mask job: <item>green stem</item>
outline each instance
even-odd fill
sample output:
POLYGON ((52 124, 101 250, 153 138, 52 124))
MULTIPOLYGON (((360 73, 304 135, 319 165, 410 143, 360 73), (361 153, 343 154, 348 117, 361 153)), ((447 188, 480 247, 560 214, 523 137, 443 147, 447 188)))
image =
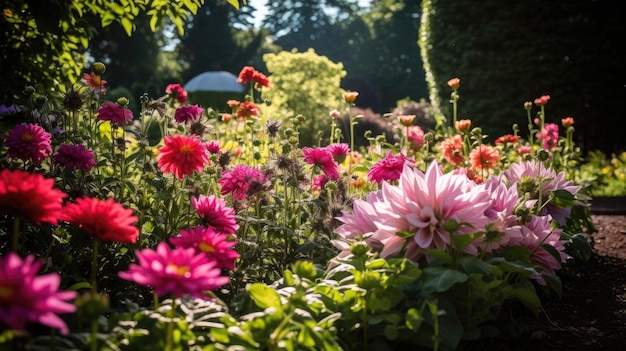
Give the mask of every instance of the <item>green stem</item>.
POLYGON ((92 319, 91 332, 90 337, 90 341, 91 351, 98 351, 98 344, 97 340, 98 328, 98 317, 96 317, 92 319))
POLYGON ((17 253, 19 248, 19 235, 21 223, 20 219, 21 218, 16 216, 13 220, 13 224, 12 243, 12 247, 11 251, 17 253))
POLYGON ((91 285, 93 294, 97 294, 98 293, 97 288, 97 278, 98 262, 99 240, 96 238, 94 238, 93 251, 92 264, 91 281, 91 285))
POLYGON ((171 310, 169 311, 167 316, 169 319, 167 328, 166 339, 165 351, 169 351, 173 350, 173 341, 174 323, 174 318, 176 314, 176 302, 175 298, 172 298, 172 303, 171 310))

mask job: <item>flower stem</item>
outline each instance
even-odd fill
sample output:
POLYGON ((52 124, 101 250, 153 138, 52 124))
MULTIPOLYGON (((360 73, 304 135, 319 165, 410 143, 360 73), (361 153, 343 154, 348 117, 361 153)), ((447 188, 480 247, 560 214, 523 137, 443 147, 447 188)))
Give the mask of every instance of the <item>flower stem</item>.
POLYGON ((166 340, 165 351, 169 351, 173 350, 173 342, 174 322, 174 318, 176 314, 176 302, 175 298, 172 298, 172 305, 167 317, 169 318, 166 335, 166 340))

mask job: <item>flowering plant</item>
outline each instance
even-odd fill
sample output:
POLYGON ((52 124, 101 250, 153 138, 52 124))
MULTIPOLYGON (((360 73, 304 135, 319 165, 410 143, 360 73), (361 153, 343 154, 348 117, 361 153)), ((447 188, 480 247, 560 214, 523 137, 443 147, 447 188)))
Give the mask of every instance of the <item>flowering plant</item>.
POLYGON ((434 130, 423 130, 414 115, 393 115, 395 141, 372 135, 355 136, 353 125, 360 122, 353 106, 358 92, 344 93, 345 111, 331 110, 328 121, 332 126, 329 145, 299 146, 301 116, 276 120, 265 114, 257 88, 271 88, 270 78, 248 66, 238 76, 251 90, 245 101, 228 101, 232 110, 219 112, 186 103, 186 94, 179 84, 168 85, 162 98, 141 97, 142 110, 136 117, 127 107, 128 99, 107 102, 101 70, 91 72, 83 87, 68 89, 59 104, 31 104, 39 93, 29 90, 24 103, 2 110, 29 120, 6 130, 0 162, 0 237, 0 278, 0 343, 25 350, 40 345, 111 350, 152 349, 220 350, 225 349, 352 350, 411 347, 455 349, 462 343, 489 336, 519 305, 538 314, 543 294, 560 293, 559 270, 571 260, 585 261, 592 252, 581 231, 592 228, 586 194, 579 175, 571 170, 580 157, 571 137, 573 120, 564 118, 565 136, 546 117, 547 94, 534 102, 540 110, 536 120, 531 119, 532 102, 526 103, 529 137, 523 140, 517 127, 490 145, 469 119, 456 119, 460 79, 450 80, 455 113, 450 125, 441 117, 434 130), (345 141, 335 119, 345 112, 350 129, 345 141), (355 148, 355 137, 367 137, 369 147, 355 148))

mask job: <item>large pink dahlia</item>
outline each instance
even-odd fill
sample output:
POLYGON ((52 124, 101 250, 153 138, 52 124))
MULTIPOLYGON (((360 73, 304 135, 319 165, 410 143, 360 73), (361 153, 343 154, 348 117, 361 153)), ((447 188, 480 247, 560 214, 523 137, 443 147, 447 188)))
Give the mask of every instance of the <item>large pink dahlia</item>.
POLYGON ((9 158, 19 159, 23 161, 32 161, 38 164, 52 153, 51 140, 51 134, 47 132, 39 125, 27 123, 16 125, 17 126, 10 130, 5 138, 4 144, 7 148, 7 154, 9 158))
POLYGON ((217 267, 232 270, 235 268, 235 261, 240 255, 232 249, 237 243, 232 235, 218 232, 209 227, 203 227, 200 226, 180 231, 180 236, 169 239, 173 245, 186 248, 191 247, 206 254, 211 260, 217 261, 217 267))
POLYGON ((205 224, 218 232, 226 234, 234 234, 240 226, 236 223, 235 216, 235 212, 233 208, 227 207, 224 200, 213 195, 206 196, 200 195, 197 197, 192 197, 191 200, 193 206, 205 224))

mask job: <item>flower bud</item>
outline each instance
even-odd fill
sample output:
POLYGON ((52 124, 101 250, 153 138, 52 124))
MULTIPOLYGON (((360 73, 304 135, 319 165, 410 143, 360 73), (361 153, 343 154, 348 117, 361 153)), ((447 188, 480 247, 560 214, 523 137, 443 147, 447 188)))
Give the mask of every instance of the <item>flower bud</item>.
POLYGON ((347 91, 343 93, 343 98, 345 102, 350 104, 354 103, 359 93, 355 91, 347 91))
POLYGON ((121 97, 117 99, 117 103, 120 107, 124 107, 128 105, 129 101, 129 99, 125 97, 121 97))
POLYGON ((28 96, 32 95, 33 94, 37 91, 36 90, 33 86, 26 86, 24 89, 23 93, 28 96))
POLYGON ((106 66, 101 62, 95 62, 92 66, 92 70, 95 74, 100 75, 102 75, 106 70, 106 66))

